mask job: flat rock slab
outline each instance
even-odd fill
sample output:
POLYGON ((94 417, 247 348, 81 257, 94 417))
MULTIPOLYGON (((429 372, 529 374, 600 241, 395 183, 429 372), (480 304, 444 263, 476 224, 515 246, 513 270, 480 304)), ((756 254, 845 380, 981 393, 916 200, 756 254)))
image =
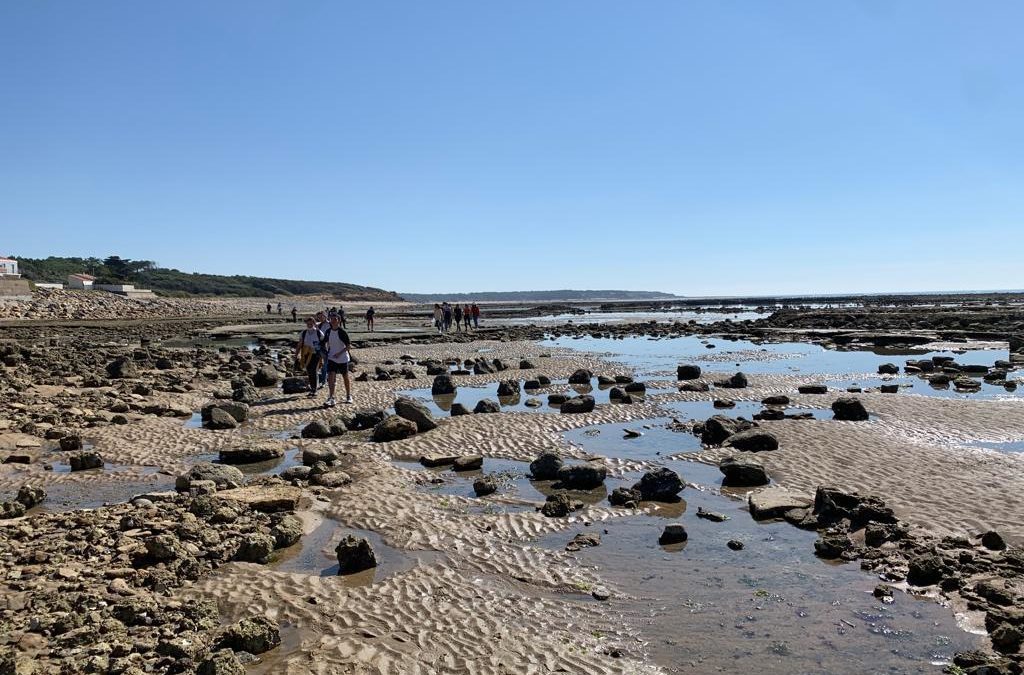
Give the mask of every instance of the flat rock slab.
POLYGON ((255 510, 267 513, 296 510, 302 495, 302 490, 298 487, 283 485, 265 486, 255 485, 216 492, 217 499, 223 499, 243 503, 248 505, 255 510))
POLYGON ((808 509, 811 505, 813 500, 780 487, 770 487, 750 494, 748 498, 749 509, 751 514, 755 519, 759 520, 783 517, 786 512, 796 509, 808 509))
POLYGON ((42 440, 34 435, 15 432, 9 433, 0 433, 0 450, 10 451, 32 449, 42 447, 42 440))
POLYGON ((454 464, 458 456, 456 455, 433 454, 429 455, 420 456, 419 463, 426 467, 437 467, 450 465, 454 464))

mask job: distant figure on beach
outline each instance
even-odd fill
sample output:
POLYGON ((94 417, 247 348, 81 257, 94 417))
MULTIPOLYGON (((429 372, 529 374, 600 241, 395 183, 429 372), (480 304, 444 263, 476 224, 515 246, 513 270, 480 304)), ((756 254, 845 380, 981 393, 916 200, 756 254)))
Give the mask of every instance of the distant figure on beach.
MULTIPOLYGON (((315 319, 317 328, 322 335, 326 335, 328 330, 330 329, 330 323, 327 317, 326 311, 321 311, 316 314, 315 319)), ((325 386, 327 379, 328 371, 326 359, 322 359, 322 365, 319 377, 319 383, 321 387, 325 386)))
POLYGON ((328 370, 328 377, 329 397, 325 403, 325 407, 333 407, 336 403, 335 399, 336 379, 338 372, 342 375, 346 393, 346 403, 352 403, 351 382, 349 373, 351 361, 351 342, 348 334, 340 325, 339 316, 335 313, 330 318, 330 328, 325 335, 322 342, 324 355, 328 370))
POLYGON ((435 303, 434 305, 433 316, 435 328, 437 329, 438 333, 443 333, 443 315, 440 303, 435 303))
POLYGON ((341 326, 347 330, 346 314, 343 306, 339 305, 337 312, 341 326))
POLYGON ((266 306, 266 312, 267 314, 271 314, 272 312, 272 306, 269 302, 266 306))
POLYGON ((462 328, 463 308, 457 303, 456 303, 453 310, 453 314, 456 330, 457 332, 461 332, 462 328))
POLYGON ((374 325, 375 309, 371 305, 367 310, 365 316, 368 331, 373 332, 374 330, 374 325))
POLYGON ((279 301, 279 303, 277 303, 277 311, 278 315, 282 315, 283 311, 282 305, 279 301))
POLYGON ((473 321, 474 323, 474 328, 478 328, 479 326, 480 309, 476 303, 473 303, 471 307, 473 321))
POLYGON ((450 331, 452 319, 452 309, 448 302, 444 302, 442 305, 443 322, 444 328, 444 333, 448 333, 450 331))
POLYGON ((465 304, 463 310, 463 317, 465 328, 467 332, 471 329, 472 316, 472 312, 471 308, 469 304, 465 304))
POLYGON ((317 326, 313 317, 308 317, 305 322, 306 328, 301 331, 296 349, 296 357, 298 358, 300 367, 306 372, 308 378, 310 391, 307 397, 315 398, 318 386, 318 372, 321 360, 322 343, 324 335, 317 326))
POLYGON ((296 306, 293 305, 292 309, 291 310, 292 321, 293 323, 297 323, 297 310, 296 306))

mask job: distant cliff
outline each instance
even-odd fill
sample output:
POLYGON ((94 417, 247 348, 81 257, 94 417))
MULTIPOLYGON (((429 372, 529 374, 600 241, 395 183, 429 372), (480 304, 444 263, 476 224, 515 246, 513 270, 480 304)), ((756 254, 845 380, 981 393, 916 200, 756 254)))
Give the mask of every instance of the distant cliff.
POLYGON ((123 259, 115 255, 102 260, 97 258, 57 257, 36 259, 14 256, 24 278, 37 282, 65 282, 68 274, 84 272, 95 276, 100 283, 131 283, 165 296, 268 297, 279 295, 325 295, 345 300, 370 301, 401 301, 401 297, 394 292, 349 283, 291 280, 249 276, 231 276, 182 272, 178 270, 156 267, 151 261, 123 259))

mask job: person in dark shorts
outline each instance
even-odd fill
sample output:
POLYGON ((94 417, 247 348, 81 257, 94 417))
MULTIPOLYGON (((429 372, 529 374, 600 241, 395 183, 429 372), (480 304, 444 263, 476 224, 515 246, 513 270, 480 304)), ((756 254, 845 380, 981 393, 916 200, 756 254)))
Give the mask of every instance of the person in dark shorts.
POLYGON ((374 332, 374 325, 375 309, 371 305, 367 310, 365 315, 367 327, 367 331, 374 332))
POLYGON ((308 378, 310 391, 307 397, 312 398, 316 396, 318 381, 318 372, 321 360, 323 334, 317 327, 313 317, 308 317, 305 322, 306 328, 300 332, 299 339, 296 349, 296 357, 298 358, 300 367, 306 372, 308 378))
POLYGON ((466 332, 469 332, 471 328, 472 317, 472 313, 471 308, 469 304, 465 304, 463 308, 463 318, 466 332))
POLYGON ((457 303, 454 305, 453 312, 454 322, 457 332, 462 332, 462 325, 463 311, 462 306, 457 303))
POLYGON ((346 393, 346 403, 352 403, 351 382, 349 372, 351 361, 351 342, 348 334, 340 325, 338 314, 333 314, 330 319, 331 327, 324 336, 322 344, 328 371, 328 377, 329 397, 325 404, 328 408, 336 404, 335 398, 336 378, 339 372, 342 376, 346 393))
POLYGON ((292 309, 291 310, 292 322, 295 323, 297 322, 297 310, 296 306, 293 305, 292 309))

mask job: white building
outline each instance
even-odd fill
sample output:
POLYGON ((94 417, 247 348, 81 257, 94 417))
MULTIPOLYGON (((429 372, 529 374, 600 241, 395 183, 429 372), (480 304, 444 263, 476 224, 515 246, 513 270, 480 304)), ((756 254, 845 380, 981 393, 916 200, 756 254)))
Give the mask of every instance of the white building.
POLYGON ((67 279, 67 286, 69 289, 84 290, 92 290, 95 277, 87 274, 70 274, 67 279))
POLYGON ((0 276, 5 277, 20 277, 18 269, 18 264, 16 260, 9 258, 0 258, 0 276))

